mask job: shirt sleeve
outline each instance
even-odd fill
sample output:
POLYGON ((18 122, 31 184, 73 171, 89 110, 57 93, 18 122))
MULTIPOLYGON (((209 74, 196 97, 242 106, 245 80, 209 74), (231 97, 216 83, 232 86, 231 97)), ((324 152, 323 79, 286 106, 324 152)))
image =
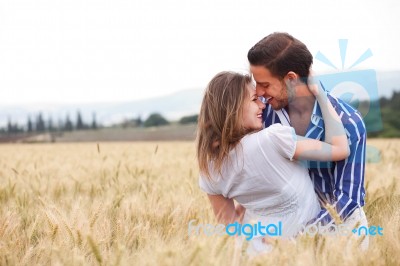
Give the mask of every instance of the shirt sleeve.
POLYGON ((337 162, 335 174, 335 180, 340 180, 334 184, 334 195, 336 200, 335 205, 337 211, 343 220, 350 216, 355 209, 364 205, 364 180, 365 162, 366 136, 365 127, 361 120, 361 122, 355 125, 358 134, 354 134, 351 136, 350 153, 349 157, 345 160, 337 162))
POLYGON ((215 186, 215 185, 212 184, 212 180, 208 179, 208 178, 203 176, 199 176, 199 186, 201 190, 202 190, 208 194, 215 195, 220 194, 222 194, 218 192, 215 186))
MULTIPOLYGON (((346 120, 342 120, 347 132, 350 145, 350 156, 344 160, 336 162, 335 170, 333 175, 335 180, 333 194, 333 199, 331 203, 342 220, 344 220, 352 214, 354 210, 364 205, 364 198, 365 194, 364 183, 365 159, 366 141, 366 130, 364 122, 362 120, 361 115, 357 112, 346 120)), ((327 209, 323 209, 314 221, 311 222, 315 223, 320 222, 324 225, 334 222, 327 209)))
POLYGON ((262 116, 263 120, 263 124, 264 128, 268 128, 271 125, 277 123, 281 123, 281 122, 278 116, 274 110, 272 109, 271 105, 267 104, 266 103, 266 107, 263 111, 263 115, 262 116))
POLYGON ((268 135, 270 136, 272 145, 278 152, 280 155, 288 159, 292 160, 296 149, 297 137, 295 133, 294 128, 277 123, 270 126, 266 129, 268 135))
POLYGON ((322 206, 321 205, 321 209, 316 218, 313 219, 307 222, 307 225, 313 224, 316 225, 319 223, 324 226, 332 224, 334 221, 334 220, 327 209, 322 206))

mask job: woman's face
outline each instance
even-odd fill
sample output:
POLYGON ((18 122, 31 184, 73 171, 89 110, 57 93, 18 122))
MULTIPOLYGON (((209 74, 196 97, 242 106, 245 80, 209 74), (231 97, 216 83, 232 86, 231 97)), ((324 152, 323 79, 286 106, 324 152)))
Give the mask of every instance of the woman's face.
POLYGON ((246 99, 245 100, 243 108, 243 124, 244 128, 252 130, 258 130, 263 128, 262 119, 262 111, 265 107, 265 103, 261 102, 256 93, 256 91, 254 85, 250 84, 247 85, 247 90, 248 94, 246 99))

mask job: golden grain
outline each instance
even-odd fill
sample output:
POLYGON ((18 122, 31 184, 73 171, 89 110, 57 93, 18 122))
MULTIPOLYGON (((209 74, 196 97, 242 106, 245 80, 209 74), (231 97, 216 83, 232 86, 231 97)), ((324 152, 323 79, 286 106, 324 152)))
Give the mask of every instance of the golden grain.
POLYGON ((274 240, 275 248, 267 255, 249 258, 242 249, 238 249, 233 238, 201 235, 188 235, 188 222, 193 219, 200 223, 217 224, 206 196, 198 187, 198 173, 193 142, 100 143, 0 145, 0 265, 152 265, 156 264, 167 265, 266 265, 398 265, 400 261, 400 192, 399 179, 400 167, 399 160, 400 140, 371 140, 367 144, 380 151, 380 162, 366 164, 366 176, 367 190, 365 210, 370 224, 383 227, 384 236, 370 236, 370 247, 367 255, 358 250, 357 243, 348 251, 345 247, 348 240, 340 237, 309 237, 302 234, 295 242, 274 240))

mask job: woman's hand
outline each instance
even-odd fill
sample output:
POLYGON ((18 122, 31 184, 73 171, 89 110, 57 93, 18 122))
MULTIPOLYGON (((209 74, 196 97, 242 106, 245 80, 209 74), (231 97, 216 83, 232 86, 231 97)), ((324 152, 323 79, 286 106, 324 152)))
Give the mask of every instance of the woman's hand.
POLYGON ((235 206, 233 199, 226 198, 222 195, 214 195, 208 194, 208 197, 212 206, 213 210, 218 222, 227 225, 227 224, 236 222, 236 221, 240 223, 242 218, 241 216, 245 213, 245 209, 242 205, 235 206))
POLYGON ((242 223, 244 215, 246 211, 246 210, 242 205, 238 204, 236 204, 235 208, 236 214, 238 217, 239 223, 242 223))
POLYGON ((311 93, 315 96, 317 96, 320 92, 320 86, 318 86, 318 82, 314 77, 314 73, 312 72, 310 72, 310 74, 308 78, 308 88, 311 93))

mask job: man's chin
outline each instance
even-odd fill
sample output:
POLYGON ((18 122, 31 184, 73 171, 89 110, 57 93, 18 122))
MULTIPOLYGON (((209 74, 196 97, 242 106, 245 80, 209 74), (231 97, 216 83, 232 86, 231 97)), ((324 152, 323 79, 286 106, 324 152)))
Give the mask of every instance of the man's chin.
POLYGON ((286 107, 287 105, 288 104, 283 102, 279 102, 275 104, 270 104, 273 110, 277 111, 282 109, 286 107))
POLYGON ((281 110, 283 107, 284 106, 278 105, 271 105, 272 109, 276 111, 281 110))

